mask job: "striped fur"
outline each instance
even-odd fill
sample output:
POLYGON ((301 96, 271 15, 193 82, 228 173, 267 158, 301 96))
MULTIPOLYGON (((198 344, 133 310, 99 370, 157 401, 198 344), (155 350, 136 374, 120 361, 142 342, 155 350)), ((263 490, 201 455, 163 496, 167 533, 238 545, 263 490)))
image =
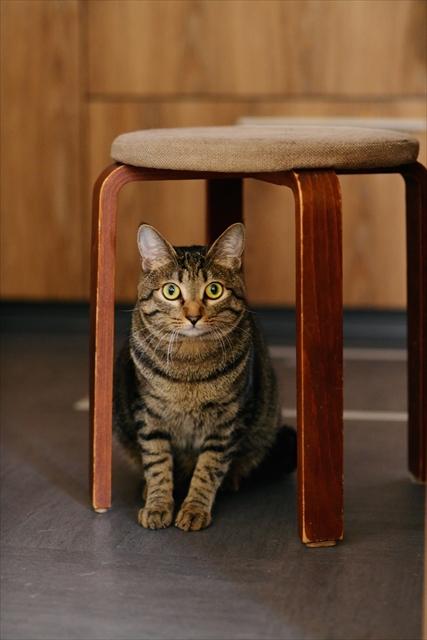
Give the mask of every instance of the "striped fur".
POLYGON ((133 313, 131 334, 116 363, 114 390, 114 425, 116 436, 132 456, 141 462, 145 484, 145 507, 139 512, 139 523, 144 527, 155 529, 171 525, 174 513, 174 479, 183 474, 191 478, 187 495, 175 519, 175 525, 184 530, 198 530, 209 525, 216 492, 221 485, 237 489, 241 480, 258 467, 274 444, 280 427, 280 411, 274 374, 258 329, 246 304, 246 290, 240 266, 244 242, 244 226, 235 223, 210 247, 173 247, 149 225, 141 225, 137 239, 143 264, 138 289, 138 299, 133 313), (167 299, 164 295, 177 292, 177 286, 181 294, 175 299, 167 299), (213 283, 210 291, 219 296, 215 299, 208 298, 207 287, 213 283))

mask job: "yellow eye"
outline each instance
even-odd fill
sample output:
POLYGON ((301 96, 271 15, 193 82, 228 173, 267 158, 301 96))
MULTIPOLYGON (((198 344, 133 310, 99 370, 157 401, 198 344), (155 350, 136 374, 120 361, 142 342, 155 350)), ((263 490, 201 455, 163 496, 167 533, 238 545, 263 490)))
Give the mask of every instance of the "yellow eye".
POLYGON ((162 291, 165 298, 169 300, 175 300, 180 296, 181 292, 179 287, 173 283, 168 283, 163 286, 163 287, 162 291))
POLYGON ((217 299, 222 295, 223 291, 223 286, 219 283, 214 282, 210 284, 206 287, 205 292, 206 296, 211 299, 217 299))

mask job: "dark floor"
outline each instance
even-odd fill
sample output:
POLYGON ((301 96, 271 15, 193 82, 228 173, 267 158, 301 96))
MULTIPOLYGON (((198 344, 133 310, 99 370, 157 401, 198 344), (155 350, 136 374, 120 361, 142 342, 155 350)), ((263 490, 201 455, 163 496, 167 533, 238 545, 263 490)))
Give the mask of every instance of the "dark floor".
MULTIPOLYGON (((334 548, 308 549, 299 542, 296 531, 295 477, 275 484, 220 496, 215 504, 213 525, 200 533, 185 533, 173 527, 163 531, 146 531, 137 525, 136 516, 141 503, 138 476, 117 454, 114 461, 114 506, 105 516, 91 511, 87 486, 88 413, 74 410, 74 403, 87 394, 87 337, 84 331, 45 331, 47 324, 32 322, 29 314, 27 325, 15 321, 8 324, 2 338, 2 640, 82 639, 278 639, 415 640, 421 637, 422 599, 424 487, 412 482, 407 472, 404 412, 406 408, 406 375, 403 351, 371 352, 372 360, 359 359, 370 354, 348 350, 345 370, 346 394, 345 454, 345 540, 334 548)), ((273 349, 285 409, 294 409, 295 369, 291 350, 273 349)), ((374 337, 356 340, 357 346, 385 346, 374 337)), ((401 346, 398 334, 388 337, 387 347, 401 346)), ((271 317, 262 319, 277 344, 271 317)))

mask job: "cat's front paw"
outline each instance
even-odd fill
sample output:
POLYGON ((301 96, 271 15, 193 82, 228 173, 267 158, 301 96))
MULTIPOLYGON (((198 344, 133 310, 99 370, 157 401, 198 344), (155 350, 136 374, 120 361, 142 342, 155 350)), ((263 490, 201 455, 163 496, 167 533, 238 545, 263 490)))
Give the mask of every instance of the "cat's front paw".
POLYGON ((159 529, 168 527, 171 524, 173 516, 173 509, 167 506, 163 507, 146 507, 139 510, 138 519, 139 524, 145 528, 154 529, 159 529))
POLYGON ((174 525, 185 531, 197 531, 210 525, 212 519, 210 513, 202 510, 198 507, 186 506, 181 509, 178 514, 174 525))

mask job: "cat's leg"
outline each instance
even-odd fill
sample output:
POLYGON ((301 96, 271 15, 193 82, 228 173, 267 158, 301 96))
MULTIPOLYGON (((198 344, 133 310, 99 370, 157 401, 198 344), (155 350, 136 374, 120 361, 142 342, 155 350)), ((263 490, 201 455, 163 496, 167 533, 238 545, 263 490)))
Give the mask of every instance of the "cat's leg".
POLYGON ((145 503, 146 499, 147 501, 148 489, 147 484, 144 477, 143 484, 142 493, 142 497, 145 503))
POLYGON ((231 460, 230 450, 220 451, 214 449, 224 448, 212 446, 206 448, 200 453, 192 478, 188 494, 183 503, 175 521, 175 525, 181 529, 187 531, 196 531, 207 527, 211 521, 211 510, 218 489, 229 468, 231 460))
POLYGON ((229 469, 227 474, 221 483, 219 490, 226 492, 237 492, 240 488, 242 479, 242 475, 238 469, 234 466, 229 469))
POLYGON ((259 461, 253 454, 246 456, 241 456, 237 457, 233 460, 227 473, 221 484, 220 489, 224 491, 233 492, 239 491, 243 480, 249 477, 254 468, 258 467, 259 461))
POLYGON ((145 507, 139 511, 138 520, 143 527, 153 529, 165 528, 172 523, 174 505, 173 498, 173 463, 170 438, 169 434, 157 428, 148 429, 146 428, 139 433, 138 438, 141 448, 145 485, 144 489, 145 507))

